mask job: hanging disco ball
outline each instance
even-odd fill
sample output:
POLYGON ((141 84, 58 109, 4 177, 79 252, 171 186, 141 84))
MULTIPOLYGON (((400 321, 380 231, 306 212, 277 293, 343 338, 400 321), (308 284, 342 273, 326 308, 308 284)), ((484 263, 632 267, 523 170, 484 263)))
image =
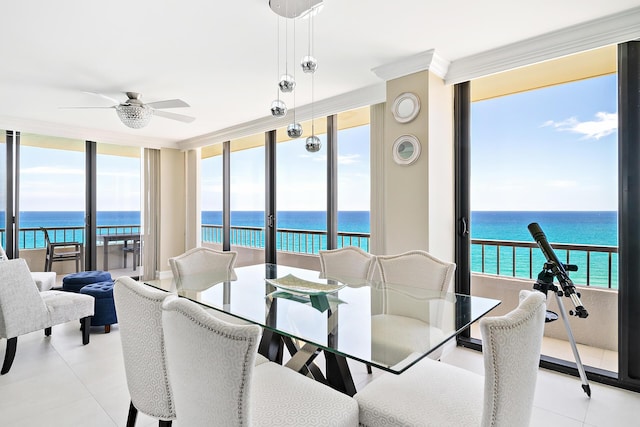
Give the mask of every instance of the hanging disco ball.
POLYGON ((278 85, 280 89, 283 93, 288 93, 293 91, 296 85, 296 83, 292 75, 284 74, 286 75, 282 75, 278 84, 278 85))
POLYGON ((297 138, 301 136, 303 132, 302 125, 301 127, 300 123, 295 122, 297 123, 292 123, 288 125, 287 129, 287 133, 290 138, 297 138))
POLYGON ((308 137, 307 136, 305 143, 305 147, 308 152, 317 152, 319 151, 321 147, 321 142, 320 140, 317 136, 313 135, 308 137))
POLYGON ((308 55, 302 58, 301 63, 301 67, 304 73, 314 73, 318 66, 317 60, 312 56, 308 55))
POLYGON ((275 99, 271 104, 271 113, 273 117, 284 117, 287 113, 287 107, 285 103, 281 100, 279 99, 275 99))

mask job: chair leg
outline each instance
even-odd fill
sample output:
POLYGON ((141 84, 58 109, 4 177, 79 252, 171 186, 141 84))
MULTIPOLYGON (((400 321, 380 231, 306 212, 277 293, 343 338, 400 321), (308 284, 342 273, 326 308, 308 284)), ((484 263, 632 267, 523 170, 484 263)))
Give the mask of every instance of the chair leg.
POLYGON ((51 335, 52 329, 51 327, 47 327, 49 328, 45 328, 44 333, 45 331, 45 336, 49 336, 51 335))
POLYGON ((366 364, 367 373, 370 374, 372 374, 372 368, 370 364, 366 364))
POLYGON ((105 325, 104 328, 104 333, 107 334, 105 333, 110 333, 110 326, 112 325, 108 324, 110 325, 105 325))
POLYGON ((159 427, 171 427, 172 425, 172 421, 170 420, 159 420, 159 427))
POLYGON ((84 346, 85 345, 89 343, 89 338, 90 326, 91 316, 88 316, 81 319, 82 341, 84 346))
POLYGON ((135 407, 131 401, 130 404, 127 421, 126 426, 127 427, 134 427, 135 425, 136 420, 138 411, 135 407))
POLYGON ((17 346, 17 337, 7 339, 7 342, 5 356, 4 361, 0 375, 3 375, 9 372, 10 369, 14 360, 17 346))

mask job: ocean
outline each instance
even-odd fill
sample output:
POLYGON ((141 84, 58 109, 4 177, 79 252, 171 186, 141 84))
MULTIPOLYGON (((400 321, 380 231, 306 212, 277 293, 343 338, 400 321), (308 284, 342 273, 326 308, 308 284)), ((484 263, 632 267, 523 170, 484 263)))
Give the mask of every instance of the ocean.
MULTIPOLYGON (((532 222, 538 222, 551 243, 617 246, 617 211, 579 211, 575 212, 559 211, 544 212, 476 211, 471 214, 471 238, 478 239, 507 240, 529 242, 533 241, 526 226, 532 222)), ((81 240, 84 221, 84 212, 20 212, 20 228, 57 227, 78 227, 81 240)), ((322 211, 279 211, 277 217, 279 229, 326 230, 326 213, 322 211)), ((511 248, 500 248, 500 274, 529 278, 529 251, 525 248, 516 249, 516 273, 512 269, 513 254, 511 248)), ((338 215, 338 230, 342 232, 370 233, 369 211, 340 211, 338 215)), ((140 211, 102 211, 97 213, 97 226, 102 227, 109 226, 140 225, 140 211)), ((607 254, 593 253, 591 257, 590 279, 593 286, 607 286, 608 268, 607 254)), ((231 211, 231 226, 264 227, 264 213, 260 211, 231 211)), ((571 276, 577 284, 586 281, 586 254, 572 251, 570 261, 581 266, 578 272, 572 272, 571 276)), ((486 248, 485 253, 485 273, 497 274, 497 254, 495 248, 486 248)), ((36 233, 22 233, 20 243, 23 248, 43 247, 43 243, 36 233)), ((202 211, 202 224, 222 225, 222 213, 218 211, 202 211)), ((480 245, 472 245, 472 271, 482 272, 482 254, 480 245)), ((545 263, 540 250, 534 249, 532 264, 535 276, 545 263)), ((612 258, 612 287, 617 287, 617 253, 612 258)), ((558 257, 564 261, 567 253, 557 251, 558 257)), ((0 224, 4 224, 4 213, 0 212, 0 224)))

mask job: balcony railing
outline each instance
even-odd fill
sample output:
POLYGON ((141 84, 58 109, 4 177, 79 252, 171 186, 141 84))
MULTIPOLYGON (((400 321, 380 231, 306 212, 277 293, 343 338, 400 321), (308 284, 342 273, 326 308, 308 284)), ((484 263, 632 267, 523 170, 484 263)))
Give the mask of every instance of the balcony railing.
MULTIPOLYGON (((68 226, 66 227, 46 227, 47 231, 52 242, 85 242, 84 235, 84 226, 68 226)), ((38 228, 20 228, 18 232, 19 246, 20 249, 36 249, 45 247, 44 233, 38 228)), ((113 226, 101 226, 97 227, 97 235, 133 233, 140 232, 140 225, 115 225, 113 226)), ((5 243, 5 230, 0 228, 0 240, 5 243)))
MULTIPOLYGON (((326 231, 287 229, 276 229, 276 249, 280 251, 308 254, 316 254, 321 250, 326 249, 326 231)), ((259 227, 243 227, 231 227, 230 238, 232 245, 259 248, 264 248, 264 229, 259 227)), ((369 252, 369 233, 338 232, 337 241, 338 248, 346 246, 357 246, 364 250, 369 252)), ((203 242, 222 244, 222 225, 206 225, 202 224, 202 238, 203 242)))
MULTIPOLYGON (((472 271, 503 276, 509 276, 533 279, 542 269, 546 260, 535 242, 504 241, 500 240, 472 239, 472 271)), ((617 288, 618 248, 613 246, 585 245, 552 243, 553 248, 561 262, 578 266, 578 271, 569 274, 576 285, 581 285, 617 288)))
MULTIPOLYGON (((545 260, 536 243, 500 240, 472 239, 472 272, 522 278, 533 279, 542 268, 545 260)), ((576 264, 579 271, 570 273, 573 281, 578 285, 618 288, 618 248, 613 246, 584 245, 551 243, 559 258, 567 264, 576 264)), ((280 251, 308 254, 316 254, 321 250, 326 248, 326 231, 283 229, 278 229, 276 235, 276 249, 280 251)), ((231 227, 231 245, 264 249, 264 229, 259 227, 231 227)), ((53 242, 71 241, 84 242, 84 226, 75 227, 46 227, 53 242)), ((19 237, 20 249, 31 249, 44 248, 44 237, 40 228, 20 228, 19 237)), ((338 232, 338 247, 353 245, 369 251, 370 233, 338 232)), ((204 242, 222 244, 222 225, 202 225, 202 238, 204 242)), ((140 225, 97 226, 97 235, 110 234, 131 233, 140 232, 140 225)), ((0 240, 5 241, 4 229, 0 229, 0 240)))

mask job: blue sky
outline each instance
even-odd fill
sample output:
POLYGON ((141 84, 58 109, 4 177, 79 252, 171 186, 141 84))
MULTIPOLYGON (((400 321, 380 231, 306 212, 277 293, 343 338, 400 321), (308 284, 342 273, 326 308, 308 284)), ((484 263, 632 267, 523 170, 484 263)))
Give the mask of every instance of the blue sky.
MULTIPOLYGON (((471 210, 617 210, 617 116, 616 75, 610 75, 474 103, 472 109, 471 172, 471 210)), ((64 150, 48 150, 23 145, 21 159, 21 210, 84 210, 84 153, 64 150)), ((319 135, 324 145, 318 153, 307 153, 303 138, 278 144, 277 206, 279 210, 324 210, 326 206, 326 150, 325 135, 319 135)), ((339 134, 339 171, 338 210, 369 210, 369 126, 342 130, 339 134)), ((98 161, 98 210, 140 210, 140 160, 135 158, 100 155, 98 161)), ((264 210, 264 148, 233 152, 232 157, 232 210, 264 210)), ((202 210, 221 210, 221 158, 205 159, 202 168, 202 210)))
MULTIPOLYGON (((315 153, 306 152, 304 145, 306 134, 301 138, 277 144, 277 210, 310 210, 321 211, 326 209, 326 135, 318 135, 322 143, 322 149, 315 153)), ((369 158, 369 125, 339 131, 338 137, 338 210, 369 210, 370 187, 369 158)), ((264 211, 264 147, 233 152, 231 158, 231 210, 264 211)), ((202 210, 221 210, 222 203, 221 198, 222 185, 221 168, 221 158, 208 158, 202 164, 202 210)))
MULTIPOLYGON (((85 189, 85 174, 84 170, 85 152, 45 149, 39 147, 21 146, 20 191, 20 211, 84 211, 85 207, 84 193, 85 189)), ((140 210, 140 159, 136 158, 107 155, 97 155, 97 185, 98 189, 97 206, 98 211, 115 210, 140 210)))
POLYGON ((599 77, 474 103, 472 107, 471 178, 471 210, 617 210, 617 89, 616 75, 599 77))

